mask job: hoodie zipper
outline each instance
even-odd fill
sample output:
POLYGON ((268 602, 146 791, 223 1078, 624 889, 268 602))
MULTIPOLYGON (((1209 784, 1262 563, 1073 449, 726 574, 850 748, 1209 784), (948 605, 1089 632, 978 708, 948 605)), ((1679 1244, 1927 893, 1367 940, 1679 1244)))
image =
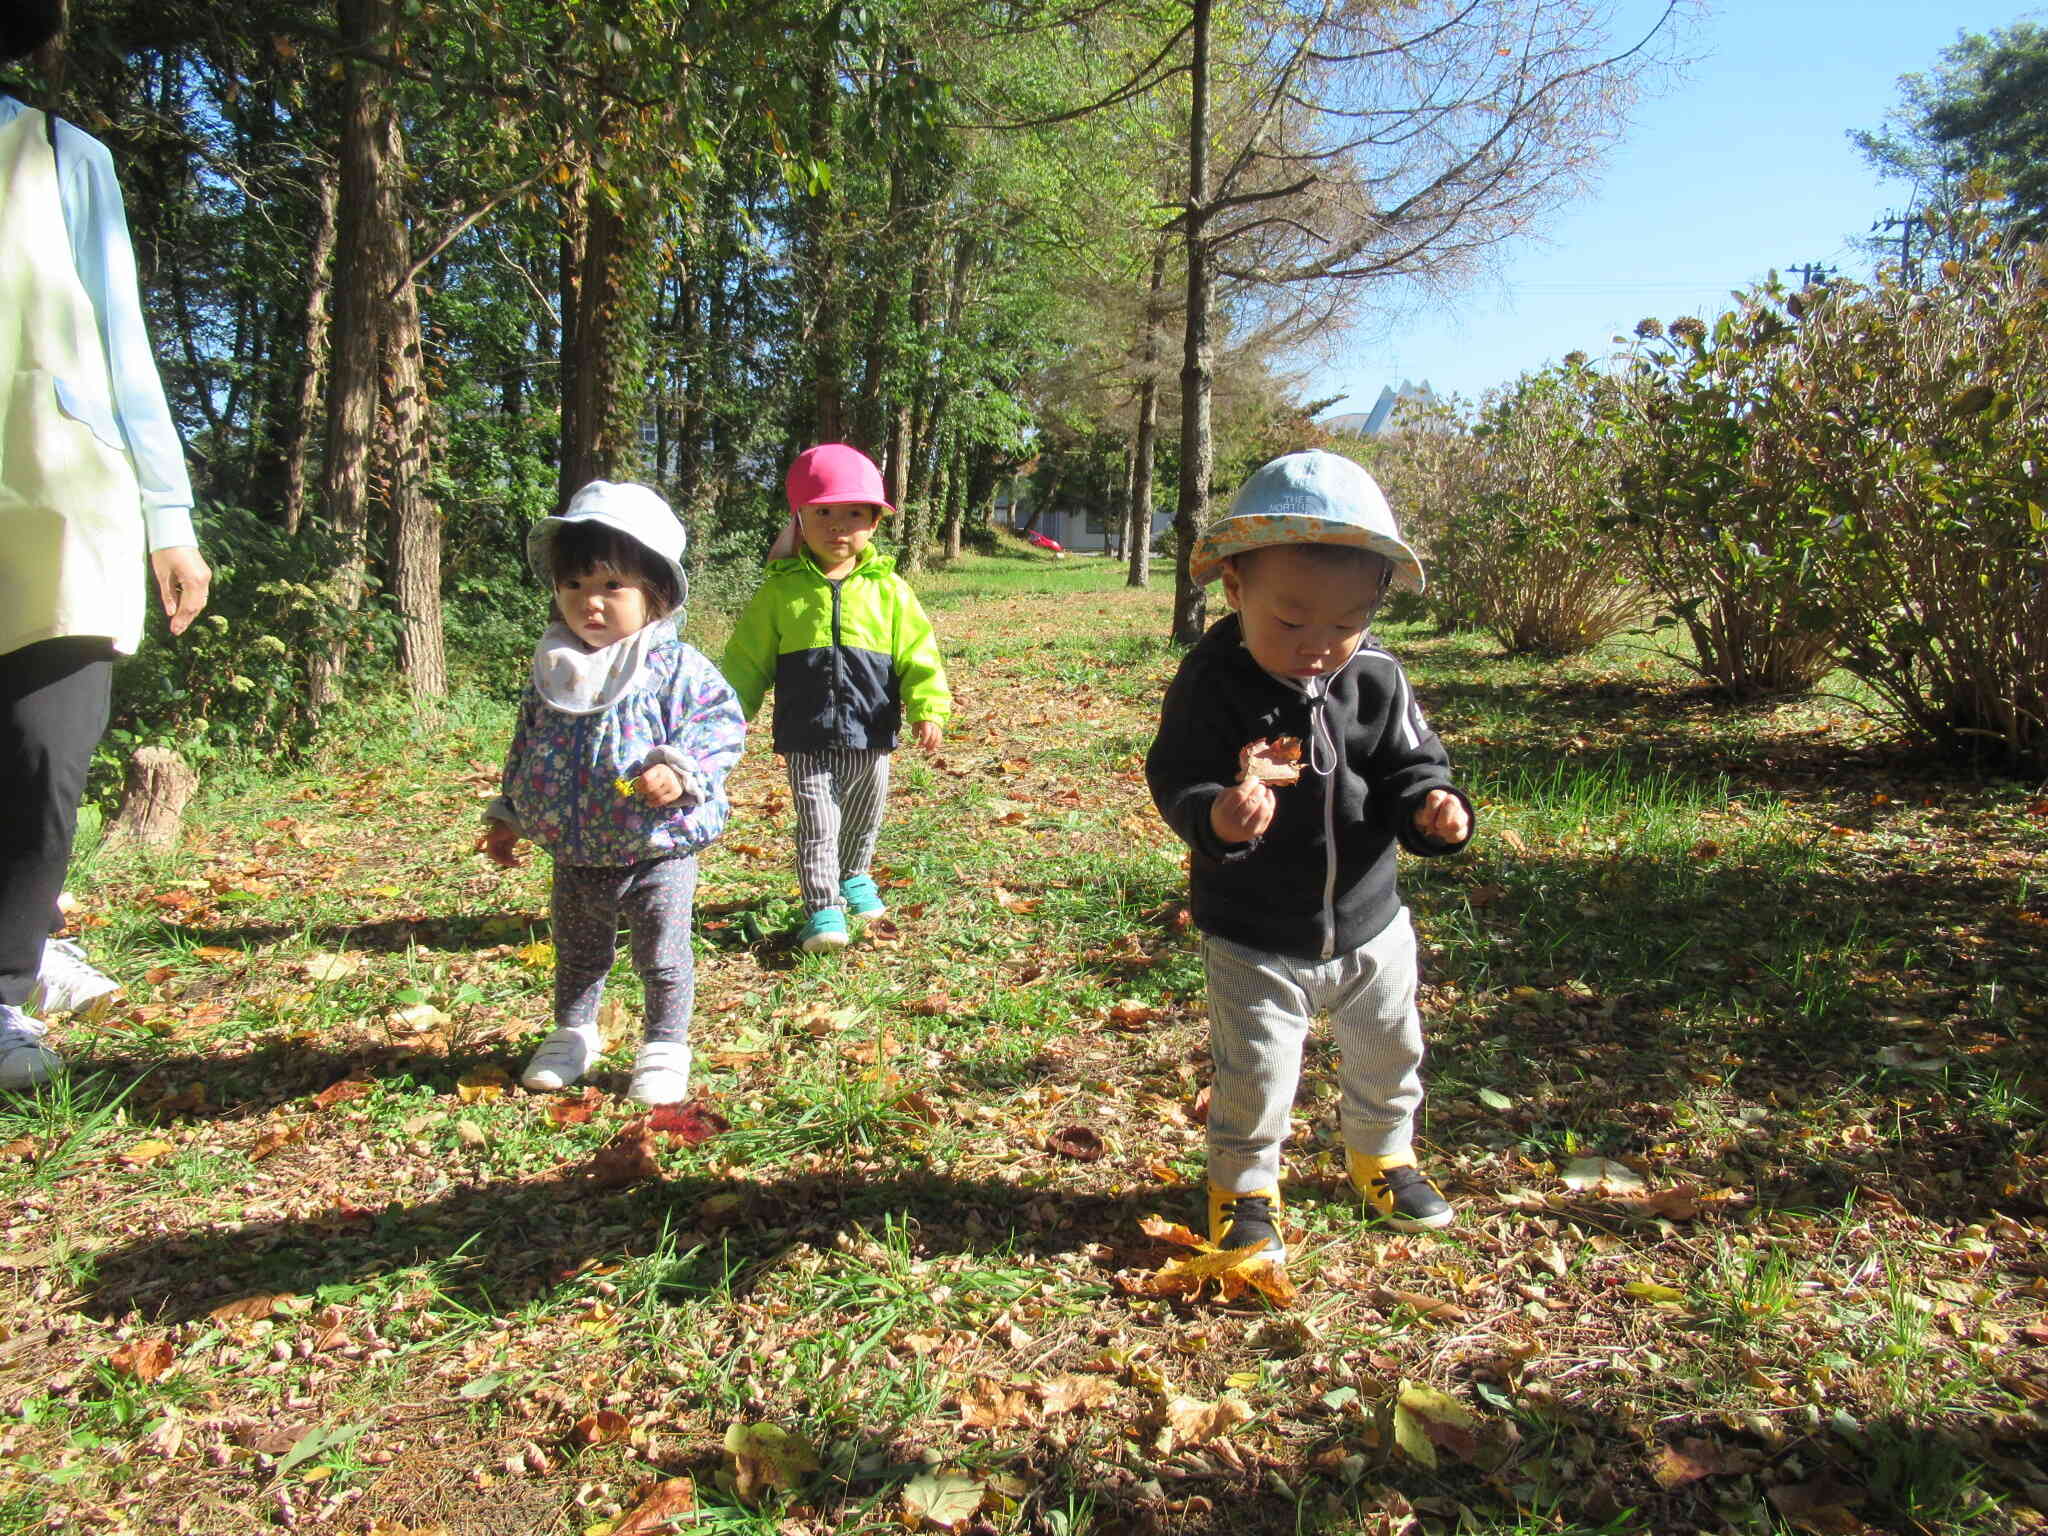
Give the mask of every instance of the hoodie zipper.
POLYGON ((831 638, 832 644, 831 703, 830 718, 834 723, 834 734, 843 737, 845 733, 842 728, 845 706, 844 670, 845 666, 842 633, 842 584, 846 577, 837 579, 825 578, 831 592, 831 638))
POLYGON ((1322 811, 1325 848, 1325 867, 1323 897, 1320 915, 1321 931, 1320 957, 1324 960, 1332 959, 1335 949, 1334 898, 1338 874, 1335 805, 1339 760, 1329 728, 1327 705, 1329 681, 1326 677, 1319 689, 1312 685, 1305 691, 1309 708, 1309 757, 1311 770, 1321 775, 1324 782, 1322 811))

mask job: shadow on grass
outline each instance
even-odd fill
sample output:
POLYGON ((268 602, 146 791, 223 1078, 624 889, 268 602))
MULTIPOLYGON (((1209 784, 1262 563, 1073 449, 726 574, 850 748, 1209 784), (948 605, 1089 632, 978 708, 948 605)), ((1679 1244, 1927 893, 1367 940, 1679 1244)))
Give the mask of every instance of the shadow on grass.
MULTIPOLYGON (((1499 1504, 1510 1481, 1516 1505, 1545 1511, 1544 1531, 1685 1531, 1720 1528, 1732 1507, 1765 1521, 1774 1502, 1802 1529, 1847 1529, 1826 1508, 1853 1509, 1862 1529, 1910 1531, 1981 1529, 1990 1496, 2024 1492, 2040 1438, 2008 1424, 1949 1430, 1906 1419, 1757 1436, 1709 1406, 1662 1415, 1650 1444, 1639 1420, 1623 1423, 1583 1402, 1529 1402, 1478 1356, 1469 1369, 1497 1412, 1476 1437, 1482 1466, 1429 1471, 1394 1454, 1369 1421, 1332 1412, 1325 1436, 1297 1448, 1305 1466, 1241 1450, 1237 1468, 1208 1456, 1169 1458, 1145 1481, 1109 1460, 1063 1460, 1056 1446, 1035 1442, 1013 1466, 1030 1474, 1036 1511, 1088 1506, 1091 1532, 1266 1533, 1381 1528, 1357 1523, 1394 1494, 1450 1519, 1499 1504), (1600 1446, 1639 1445, 1643 1453, 1560 1478, 1588 1434, 1600 1446), (1665 1446, 1678 1450, 1683 1475, 1674 1487, 1657 1476, 1665 1446), (1338 1476, 1347 1456, 1363 1471, 1348 1487, 1338 1476)), ((1137 1218, 1162 1205, 1158 1192, 1051 1197, 1002 1182, 906 1170, 752 1180, 691 1175, 604 1192, 559 1179, 463 1188, 419 1204, 326 1213, 118 1246, 99 1253, 90 1312, 109 1318, 137 1311, 158 1324, 200 1317, 220 1303, 260 1292, 306 1294, 424 1265, 444 1298, 477 1314, 502 1317, 586 1282, 579 1270, 644 1254, 666 1226, 682 1258, 664 1273, 660 1298, 745 1301, 799 1243, 828 1249, 838 1235, 907 1222, 921 1252, 1044 1256, 1109 1242, 1099 1271, 1159 1264, 1168 1251, 1137 1234, 1137 1218)), ((864 1474, 841 1493, 873 1498, 912 1473, 919 1425, 845 1425, 844 1432, 897 1468, 864 1474)), ((660 1470, 711 1476, 709 1458, 686 1455, 660 1470)))

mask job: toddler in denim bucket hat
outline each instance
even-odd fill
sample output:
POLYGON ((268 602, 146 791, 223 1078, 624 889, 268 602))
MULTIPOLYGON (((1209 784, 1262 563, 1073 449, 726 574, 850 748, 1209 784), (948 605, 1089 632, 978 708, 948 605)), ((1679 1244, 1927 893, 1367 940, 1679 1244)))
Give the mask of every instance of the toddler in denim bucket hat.
POLYGON ((1258 469, 1195 549, 1190 566, 1198 583, 1221 578, 1232 611, 1190 651, 1169 689, 1146 767, 1156 805, 1190 850, 1191 914, 1202 935, 1215 1077, 1208 1128, 1210 1236, 1218 1245, 1285 1260, 1279 1170, 1308 1031, 1316 1013, 1329 1013, 1340 1052, 1341 1124, 1350 1179, 1371 1213, 1398 1229, 1436 1229, 1452 1222, 1453 1208, 1417 1166, 1413 1134, 1422 1096, 1416 936, 1396 886, 1397 853, 1453 853, 1470 838, 1473 813, 1395 658, 1372 642, 1366 630, 1389 585, 1420 591, 1424 573, 1376 483, 1360 466, 1335 453, 1289 454, 1258 469), (1284 764, 1277 773, 1254 771, 1259 758, 1284 764))
POLYGON ((1191 578, 1199 585, 1216 580, 1229 557, 1273 545, 1307 543, 1364 549, 1385 557, 1391 564, 1393 586, 1420 593, 1424 587, 1424 573, 1417 555, 1401 537, 1392 511, 1380 487, 1364 469, 1344 456, 1322 451, 1306 451, 1273 459, 1253 474, 1235 496, 1229 514, 1211 527, 1197 544, 1191 559, 1191 578))

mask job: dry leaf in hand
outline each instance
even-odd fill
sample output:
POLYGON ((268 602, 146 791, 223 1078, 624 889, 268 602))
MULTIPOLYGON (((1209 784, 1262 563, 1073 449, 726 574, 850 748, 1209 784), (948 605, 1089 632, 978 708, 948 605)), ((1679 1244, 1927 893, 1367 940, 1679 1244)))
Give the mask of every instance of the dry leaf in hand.
POLYGON ((1240 752, 1240 783, 1255 780, 1276 786, 1292 785, 1300 781, 1302 746, 1299 738, 1283 736, 1270 739, 1261 738, 1248 744, 1240 752))

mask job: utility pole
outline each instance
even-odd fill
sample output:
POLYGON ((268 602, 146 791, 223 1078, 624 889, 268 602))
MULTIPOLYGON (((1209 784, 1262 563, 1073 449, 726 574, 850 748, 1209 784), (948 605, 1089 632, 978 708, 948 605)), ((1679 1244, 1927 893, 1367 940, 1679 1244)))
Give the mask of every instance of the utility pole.
POLYGON ((1833 281, 1838 274, 1837 269, 1824 263, 1807 262, 1788 265, 1785 270, 1800 277, 1802 288, 1824 286, 1833 281))

